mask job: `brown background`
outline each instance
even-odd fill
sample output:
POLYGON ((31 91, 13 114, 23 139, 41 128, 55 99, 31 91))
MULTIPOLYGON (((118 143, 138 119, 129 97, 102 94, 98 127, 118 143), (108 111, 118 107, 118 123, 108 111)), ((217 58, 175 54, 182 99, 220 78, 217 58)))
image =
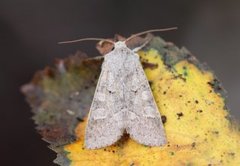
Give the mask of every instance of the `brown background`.
POLYGON ((44 166, 51 165, 55 155, 51 150, 47 149, 47 144, 40 140, 40 136, 35 132, 33 122, 30 118, 31 116, 30 109, 19 90, 20 85, 28 82, 36 70, 42 69, 46 65, 52 64, 54 58, 65 57, 79 49, 86 52, 91 55, 97 55, 94 42, 88 42, 76 44, 59 46, 56 43, 63 40, 87 37, 111 37, 116 33, 128 36, 133 33, 153 28, 162 28, 174 26, 178 26, 179 30, 172 32, 160 33, 166 40, 175 42, 178 46, 185 46, 195 54, 200 61, 208 63, 222 82, 225 88, 228 92, 228 97, 227 101, 233 115, 240 120, 240 107, 239 103, 240 95, 240 76, 239 72, 240 52, 240 3, 236 0, 223 1, 185 0, 170 0, 166 1, 156 0, 127 0, 71 0, 67 1, 59 0, 54 0, 50 1, 44 0, 0 0, 0 74, 0 99, 1 103, 0 116, 1 141, 0 150, 0 165, 4 165, 44 166))

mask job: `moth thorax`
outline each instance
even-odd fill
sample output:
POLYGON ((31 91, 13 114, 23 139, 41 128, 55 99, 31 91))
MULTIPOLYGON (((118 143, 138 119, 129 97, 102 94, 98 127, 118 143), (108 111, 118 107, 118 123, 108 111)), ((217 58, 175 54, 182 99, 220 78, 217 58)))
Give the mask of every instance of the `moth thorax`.
POLYGON ((115 49, 118 48, 122 48, 127 47, 125 43, 125 41, 119 41, 114 44, 115 49))

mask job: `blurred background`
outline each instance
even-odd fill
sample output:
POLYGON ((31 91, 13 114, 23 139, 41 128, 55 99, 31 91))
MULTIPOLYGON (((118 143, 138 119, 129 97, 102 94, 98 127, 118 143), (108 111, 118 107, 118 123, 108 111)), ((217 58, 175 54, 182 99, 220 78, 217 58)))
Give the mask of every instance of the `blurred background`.
POLYGON ((19 1, 15 0, 0 0, 0 99, 1 103, 0 118, 1 139, 0 154, 0 165, 48 166, 55 165, 51 162, 56 157, 55 153, 48 149, 47 145, 35 131, 33 122, 30 118, 32 115, 29 107, 19 90, 20 86, 30 81, 35 71, 52 64, 55 58, 62 58, 81 50, 93 56, 99 55, 95 48, 95 42, 85 42, 69 45, 57 45, 57 41, 88 37, 101 37, 105 38, 112 37, 116 33, 126 36, 138 32, 154 28, 163 28, 167 27, 178 26, 179 30, 155 34, 162 36, 165 40, 173 42, 180 47, 185 46, 202 62, 206 62, 216 74, 223 84, 224 88, 228 91, 227 103, 231 113, 236 119, 240 120, 240 16, 240 1, 236 0, 220 0, 216 1, 194 0, 170 0, 166 1, 156 0, 133 0, 129 1, 125 0, 71 0, 67 1, 59 0, 54 0, 50 1, 44 0, 23 0, 19 1))

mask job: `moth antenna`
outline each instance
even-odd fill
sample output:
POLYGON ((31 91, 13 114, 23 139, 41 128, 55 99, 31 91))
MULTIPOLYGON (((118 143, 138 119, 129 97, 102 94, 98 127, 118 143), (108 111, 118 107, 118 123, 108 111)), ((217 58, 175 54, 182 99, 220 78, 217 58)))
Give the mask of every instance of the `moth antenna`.
POLYGON ((161 32, 166 31, 175 30, 178 28, 176 27, 172 27, 170 28, 157 29, 153 29, 145 31, 135 34, 131 35, 130 37, 125 40, 125 42, 126 42, 138 36, 140 36, 148 33, 155 32, 161 32))
POLYGON ((66 44, 79 42, 84 41, 104 41, 114 44, 114 42, 110 40, 102 38, 81 38, 83 39, 79 39, 67 41, 58 42, 58 44, 66 44))

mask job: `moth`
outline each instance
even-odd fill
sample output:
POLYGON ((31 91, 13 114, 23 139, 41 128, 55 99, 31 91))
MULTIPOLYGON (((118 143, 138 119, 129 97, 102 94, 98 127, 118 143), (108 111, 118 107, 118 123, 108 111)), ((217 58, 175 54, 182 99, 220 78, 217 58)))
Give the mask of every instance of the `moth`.
MULTIPOLYGON (((167 142, 161 116, 155 101, 148 81, 140 61, 139 56, 136 52, 144 46, 144 45, 131 50, 126 44, 126 42, 137 36, 147 33, 156 31, 171 30, 177 28, 150 30, 133 35, 124 41, 113 42, 106 39, 98 39, 111 42, 114 46, 112 51, 104 55, 104 60, 102 64, 101 71, 89 113, 85 134, 85 147, 88 149, 97 149, 111 145, 118 141, 125 132, 129 134, 132 139, 141 144, 149 146, 162 146, 167 142)), ((77 41, 88 40, 99 40, 95 38, 78 39, 77 41)), ((76 42, 76 40, 72 41, 66 41, 69 42, 76 42)))

